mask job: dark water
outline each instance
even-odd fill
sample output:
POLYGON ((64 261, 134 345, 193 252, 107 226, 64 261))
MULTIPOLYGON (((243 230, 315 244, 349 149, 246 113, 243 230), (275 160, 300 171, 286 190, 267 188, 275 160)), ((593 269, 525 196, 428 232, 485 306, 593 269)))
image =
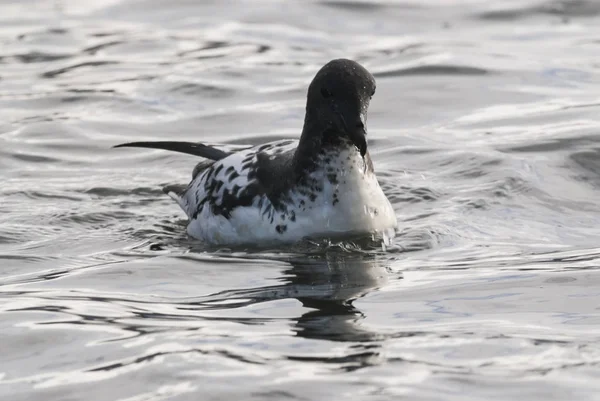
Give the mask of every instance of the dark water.
POLYGON ((2 1, 0 11, 0 399, 7 400, 454 400, 600 400, 600 2, 592 1, 287 1, 237 2, 176 0, 46 1, 2 1), (387 251, 348 244, 251 252, 210 249, 185 238, 183 214, 159 189, 165 183, 188 182, 195 158, 150 150, 112 150, 111 145, 129 140, 177 139, 236 144, 299 136, 306 86, 319 66, 337 56, 357 59, 375 74, 379 85, 369 113, 370 142, 376 169, 402 223, 393 247, 387 251))

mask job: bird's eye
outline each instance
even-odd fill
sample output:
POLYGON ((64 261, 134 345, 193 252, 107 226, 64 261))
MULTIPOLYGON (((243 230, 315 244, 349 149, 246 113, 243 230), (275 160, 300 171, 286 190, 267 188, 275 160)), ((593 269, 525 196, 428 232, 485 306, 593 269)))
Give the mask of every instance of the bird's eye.
POLYGON ((375 93, 376 89, 377 88, 373 88, 373 90, 370 96, 373 97, 375 93))
POLYGON ((321 88, 321 93, 324 98, 328 98, 332 96, 332 93, 324 87, 321 88))

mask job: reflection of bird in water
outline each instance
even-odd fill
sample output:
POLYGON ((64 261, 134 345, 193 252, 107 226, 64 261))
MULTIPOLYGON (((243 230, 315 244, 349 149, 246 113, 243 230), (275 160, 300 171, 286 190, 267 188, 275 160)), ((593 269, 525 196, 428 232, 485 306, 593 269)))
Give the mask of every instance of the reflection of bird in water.
MULTIPOLYGON (((325 340, 323 344, 334 342, 348 342, 342 355, 336 350, 333 356, 329 353, 306 353, 293 351, 281 356, 292 361, 318 362, 331 365, 333 369, 352 370, 381 363, 382 357, 380 341, 384 336, 361 326, 360 321, 365 318, 365 314, 353 306, 353 301, 385 285, 388 281, 389 275, 384 261, 371 255, 343 253, 339 251, 317 256, 306 256, 289 260, 290 267, 282 272, 282 283, 278 285, 225 291, 191 300, 171 302, 122 298, 72 293, 39 297, 40 307, 27 306, 21 310, 37 310, 65 314, 67 319, 40 323, 44 325, 79 325, 86 324, 119 329, 128 336, 120 335, 112 341, 150 335, 152 342, 156 334, 163 331, 168 338, 173 331, 203 328, 212 321, 229 321, 241 324, 264 324, 265 318, 236 318, 224 312, 228 309, 234 309, 282 299, 296 299, 309 309, 301 316, 289 320, 297 336, 313 340, 325 340), (87 313, 86 308, 71 307, 82 301, 85 305, 97 303, 104 306, 123 306, 127 308, 126 315, 87 313), (199 322, 198 325, 181 325, 185 322, 199 322), (204 314, 205 310, 218 313, 204 314), (57 305, 48 305, 56 300, 57 305)), ((196 348, 181 351, 177 348, 173 351, 159 349, 137 357, 106 361, 89 369, 87 373, 125 369, 167 354, 204 351, 196 348)), ((226 355, 230 358, 238 358, 234 353, 226 355)), ((320 345, 319 350, 327 350, 320 345)))
POLYGON ((383 265, 374 259, 358 258, 348 258, 344 254, 337 257, 329 257, 324 260, 307 260, 295 263, 291 270, 294 275, 289 286, 298 289, 295 297, 306 307, 315 309, 299 317, 296 325, 298 335, 308 338, 318 338, 339 341, 363 341, 373 339, 375 334, 361 328, 357 323, 364 318, 364 314, 352 305, 353 301, 382 286, 388 281, 388 273, 383 265))
POLYGON ((223 301, 233 301, 238 299, 243 302, 231 302, 229 307, 241 307, 274 300, 294 298, 301 302, 305 307, 313 309, 300 317, 295 324, 297 335, 307 338, 324 339, 336 341, 367 341, 376 339, 377 334, 361 328, 358 322, 364 318, 364 314, 352 305, 353 301, 382 286, 388 281, 388 272, 383 262, 372 256, 360 255, 350 255, 346 253, 329 253, 321 257, 296 259, 290 260, 291 268, 284 271, 286 283, 280 285, 223 292, 210 296, 195 305, 206 307, 212 305, 219 309, 227 308, 223 301))

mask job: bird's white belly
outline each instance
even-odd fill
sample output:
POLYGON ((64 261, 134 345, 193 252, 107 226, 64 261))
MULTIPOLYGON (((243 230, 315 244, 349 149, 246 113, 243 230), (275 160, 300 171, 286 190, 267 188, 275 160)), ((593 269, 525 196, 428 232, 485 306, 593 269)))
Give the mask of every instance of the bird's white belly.
POLYGON ((364 174, 359 171, 354 170, 342 178, 338 184, 332 184, 326 180, 321 194, 319 194, 313 203, 309 203, 309 207, 298 216, 298 221, 304 223, 305 231, 323 234, 361 233, 384 230, 396 226, 396 217, 391 205, 381 189, 374 174, 370 173, 364 174))

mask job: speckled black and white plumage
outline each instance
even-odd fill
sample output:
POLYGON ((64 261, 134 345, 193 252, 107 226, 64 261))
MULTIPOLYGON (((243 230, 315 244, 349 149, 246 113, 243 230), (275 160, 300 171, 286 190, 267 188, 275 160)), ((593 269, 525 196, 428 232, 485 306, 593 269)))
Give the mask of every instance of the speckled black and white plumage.
POLYGON ((170 186, 164 190, 177 201, 189 218, 188 233, 192 236, 210 243, 222 245, 294 242, 307 237, 335 237, 379 232, 391 236, 397 223, 393 209, 379 186, 367 148, 365 122, 369 101, 375 90, 375 81, 369 72, 353 61, 341 59, 330 62, 319 71, 309 87, 305 123, 300 140, 280 140, 230 153, 200 144, 173 142, 146 142, 121 145, 160 148, 194 154, 213 160, 204 160, 195 167, 192 182, 186 187, 170 186))

